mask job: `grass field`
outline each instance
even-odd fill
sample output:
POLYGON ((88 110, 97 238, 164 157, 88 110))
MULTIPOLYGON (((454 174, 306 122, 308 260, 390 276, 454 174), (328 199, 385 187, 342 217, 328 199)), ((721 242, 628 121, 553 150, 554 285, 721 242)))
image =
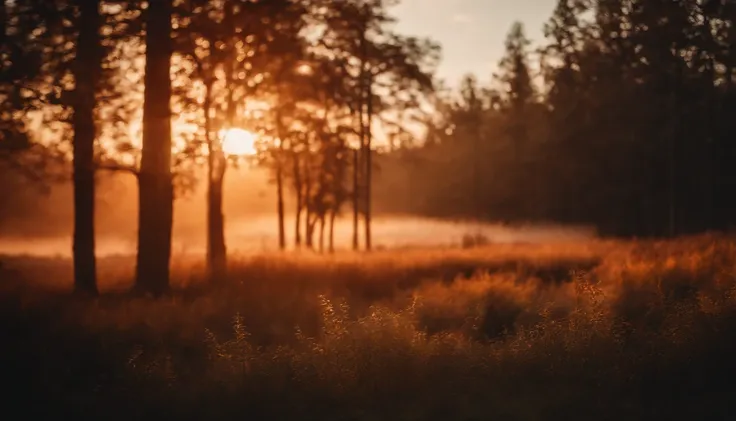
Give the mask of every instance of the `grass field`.
POLYGON ((369 255, 347 253, 329 257, 306 254, 266 254, 232 259, 229 284, 215 290, 202 282, 202 262, 178 256, 174 263, 174 293, 161 301, 126 296, 132 271, 129 257, 108 257, 99 263, 103 296, 91 302, 71 297, 68 260, 5 256, 0 275, 0 335, 8 340, 0 348, 7 412, 17 408, 23 419, 91 419, 446 420, 507 420, 734 419, 736 384, 736 239, 720 236, 703 236, 664 242, 594 241, 562 244, 494 245, 470 249, 384 250, 369 255))

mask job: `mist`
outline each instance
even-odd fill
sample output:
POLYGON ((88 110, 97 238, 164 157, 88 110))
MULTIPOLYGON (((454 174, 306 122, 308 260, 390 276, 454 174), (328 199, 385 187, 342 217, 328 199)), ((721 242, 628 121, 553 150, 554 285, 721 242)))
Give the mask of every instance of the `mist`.
MULTIPOLYGON (((396 169, 386 167, 378 171, 374 194, 375 215, 373 229, 375 245, 380 248, 431 246, 455 246, 461 244, 464 235, 480 235, 494 243, 567 241, 592 238, 596 231, 588 227, 563 226, 551 223, 533 223, 510 225, 489 221, 478 223, 455 217, 438 218, 417 213, 412 205, 420 196, 412 198, 411 178, 398 173, 396 169)), ((39 186, 4 172, 4 198, 15 205, 5 208, 0 218, 0 253, 67 257, 71 253, 71 235, 73 231, 72 189, 70 181, 39 186)), ((224 212, 226 216, 226 235, 229 251, 233 253, 249 253, 278 249, 276 203, 276 195, 268 169, 241 166, 229 170, 225 180, 224 212)), ((134 253, 137 239, 137 209, 138 203, 136 180, 131 174, 100 172, 98 178, 96 213, 97 247, 99 256, 134 253)), ((173 250, 175 254, 203 254, 206 241, 204 183, 199 182, 192 191, 181 191, 175 203, 173 250)), ((335 223, 335 248, 349 248, 352 240, 352 209, 346 205, 335 223)), ((293 195, 286 195, 286 212, 287 243, 293 244, 293 195)))

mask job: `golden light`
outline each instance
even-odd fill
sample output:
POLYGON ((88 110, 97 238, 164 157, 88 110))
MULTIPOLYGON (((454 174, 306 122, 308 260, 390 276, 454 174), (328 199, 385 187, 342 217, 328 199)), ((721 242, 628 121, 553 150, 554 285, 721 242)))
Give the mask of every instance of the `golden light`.
POLYGON ((308 76, 312 74, 313 73, 313 69, 310 65, 305 63, 300 65, 296 68, 296 72, 302 75, 308 76))
POLYGON ((224 130, 220 133, 222 140, 222 148, 225 154, 229 155, 244 156, 254 155, 257 153, 256 146, 256 135, 249 131, 238 128, 233 128, 228 130, 224 130))

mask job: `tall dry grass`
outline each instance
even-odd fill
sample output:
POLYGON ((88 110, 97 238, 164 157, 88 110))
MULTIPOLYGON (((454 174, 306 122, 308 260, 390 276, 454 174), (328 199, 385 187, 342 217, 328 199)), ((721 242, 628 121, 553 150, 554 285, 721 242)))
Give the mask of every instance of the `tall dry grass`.
POLYGON ((121 269, 125 258, 102 263, 105 295, 94 302, 71 300, 56 273, 63 273, 65 262, 38 262, 35 275, 28 261, 5 259, 20 281, 6 280, 2 303, 5 337, 15 337, 4 349, 9 376, 17 385, 17 404, 29 392, 50 402, 43 407, 29 406, 38 416, 65 413, 84 418, 271 419, 730 419, 736 346, 736 241, 723 236, 705 236, 660 242, 594 242, 565 245, 497 245, 464 250, 446 249, 321 256, 306 254, 264 255, 238 258, 233 264, 230 284, 217 290, 205 287, 199 262, 177 260, 175 291, 164 300, 134 299, 122 294, 130 274, 121 269))

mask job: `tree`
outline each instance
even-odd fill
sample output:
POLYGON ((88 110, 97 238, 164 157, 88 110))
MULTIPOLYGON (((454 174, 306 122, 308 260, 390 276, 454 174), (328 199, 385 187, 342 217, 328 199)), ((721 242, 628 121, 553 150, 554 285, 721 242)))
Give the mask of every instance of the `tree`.
MULTIPOLYGON (((22 162, 17 162, 17 167, 38 181, 52 181, 46 168, 30 166, 34 161, 42 166, 54 163, 54 151, 66 141, 65 123, 71 123, 72 162, 74 189, 74 233, 73 237, 74 285, 76 292, 97 295, 94 230, 96 118, 98 89, 102 73, 103 49, 101 31, 103 24, 99 1, 77 2, 44 2, 18 1, 10 4, 4 3, 1 9, 4 55, 3 79, 4 113, 3 143, 12 146, 5 151, 32 150, 38 152, 33 159, 25 153, 22 162), (58 143, 41 145, 33 141, 28 125, 37 125, 33 131, 61 128, 58 143), (73 76, 73 83, 66 81, 65 76, 73 76)), ((69 158, 62 153, 61 158, 69 158)))
POLYGON ((58 16, 55 4, 26 1, 4 2, 0 6, 0 160, 17 172, 40 185, 48 181, 47 166, 53 148, 35 144, 32 132, 29 128, 33 123, 44 103, 48 98, 48 85, 44 79, 50 73, 46 70, 53 65, 47 63, 50 55, 48 43, 53 31, 46 23, 52 18, 58 16), (46 28, 41 32, 32 32, 38 28, 46 28))
MULTIPOLYGON (((221 146, 222 136, 235 126, 235 94, 236 89, 234 75, 238 61, 239 52, 236 48, 236 22, 237 18, 233 1, 222 4, 203 1, 190 1, 187 9, 181 14, 180 19, 188 22, 187 26, 182 25, 177 32, 177 44, 179 52, 194 62, 193 70, 187 77, 200 80, 204 88, 201 106, 202 119, 198 121, 202 126, 202 135, 206 149, 207 165, 207 235, 206 258, 208 275, 213 282, 221 282, 226 278, 227 268, 227 250, 224 233, 225 223, 222 207, 223 199, 223 185, 228 163, 221 146), (222 76, 218 76, 218 71, 222 71, 222 76)), ((195 107, 199 108, 198 92, 194 92, 195 107)))
POLYGON ((80 2, 79 6, 77 51, 73 69, 75 82, 73 105, 73 132, 74 227, 73 253, 75 276, 75 291, 90 294, 97 294, 95 247, 95 154, 96 128, 95 120, 97 87, 101 76, 103 55, 100 30, 102 26, 99 1, 85 1, 80 2))
POLYGON ((171 241, 173 217, 173 188, 171 168, 171 100, 172 92, 170 72, 173 49, 172 40, 172 17, 173 5, 171 0, 151 1, 145 13, 145 41, 146 45, 145 86, 143 118, 143 132, 139 182, 139 222, 138 245, 135 289, 140 292, 151 293, 156 296, 166 293, 169 288, 169 268, 171 252, 171 241))
MULTIPOLYGON (((398 88, 411 97, 417 92, 427 93, 432 91, 432 71, 438 57, 439 47, 431 41, 401 36, 392 31, 391 25, 396 21, 388 12, 388 8, 397 2, 390 0, 360 0, 335 3, 323 15, 324 33, 319 45, 330 53, 331 57, 339 59, 346 64, 344 71, 351 77, 354 99, 349 106, 356 118, 359 141, 359 152, 356 160, 359 170, 354 175, 354 206, 362 211, 364 217, 365 241, 366 249, 371 250, 371 191, 373 144, 373 127, 381 113, 386 111, 378 99, 381 94, 396 94, 388 85, 398 88)), ((354 233, 354 244, 357 237, 357 229, 354 233)))
POLYGON ((535 100, 535 90, 532 84, 532 79, 528 62, 528 49, 530 42, 525 34, 523 24, 515 21, 508 34, 505 43, 505 54, 500 63, 500 74, 496 76, 503 85, 503 95, 504 107, 509 116, 509 132, 515 146, 514 151, 517 160, 519 159, 527 138, 526 118, 529 107, 535 100))
POLYGON ((461 106, 464 113, 465 121, 469 136, 472 140, 472 186, 473 217, 477 218, 481 215, 480 194, 480 159, 482 155, 480 147, 483 135, 483 105, 477 82, 474 76, 468 74, 461 82, 460 92, 462 101, 461 106))

